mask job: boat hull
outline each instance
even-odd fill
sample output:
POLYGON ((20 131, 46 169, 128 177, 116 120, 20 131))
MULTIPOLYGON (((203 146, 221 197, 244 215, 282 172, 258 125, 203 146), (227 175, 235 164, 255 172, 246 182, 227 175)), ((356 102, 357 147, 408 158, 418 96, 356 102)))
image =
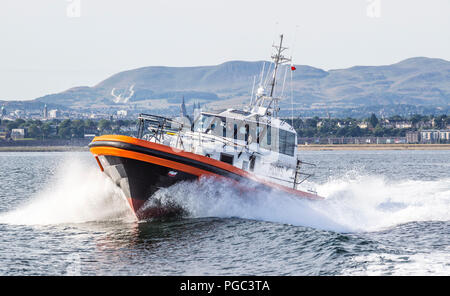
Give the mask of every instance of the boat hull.
POLYGON ((274 183, 267 182, 259 179, 254 175, 226 163, 200 155, 176 149, 163 145, 125 136, 101 136, 95 138, 89 145, 91 153, 93 153, 101 169, 120 187, 127 198, 132 209, 136 215, 140 219, 168 216, 180 214, 182 210, 176 207, 172 208, 153 206, 148 206, 148 201, 155 192, 162 188, 166 188, 182 181, 193 181, 204 176, 227 179, 239 184, 245 184, 244 188, 250 190, 267 190, 278 189, 303 198, 314 199, 321 199, 317 195, 293 189, 274 183))

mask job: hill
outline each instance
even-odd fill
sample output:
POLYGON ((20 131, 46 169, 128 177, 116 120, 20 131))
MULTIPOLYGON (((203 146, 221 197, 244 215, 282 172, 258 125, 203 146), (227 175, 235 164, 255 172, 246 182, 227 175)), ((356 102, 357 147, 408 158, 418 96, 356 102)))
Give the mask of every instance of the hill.
MULTIPOLYGON (((219 65, 192 67, 173 67, 151 66, 120 72, 91 87, 85 86, 72 88, 60 93, 47 95, 33 100, 36 102, 59 105, 67 108, 86 109, 103 109, 160 110, 175 110, 184 96, 188 104, 196 101, 213 109, 241 105, 248 102, 251 93, 254 77, 258 82, 263 64, 269 68, 268 62, 229 61, 219 65)), ((292 86, 294 109, 298 111, 319 108, 333 109, 338 108, 355 108, 371 106, 384 106, 402 104, 421 106, 450 106, 450 62, 442 59, 415 57, 391 65, 377 66, 357 66, 345 69, 324 70, 304 65, 296 65, 297 70, 292 73, 292 86)), ((281 108, 291 108, 290 98, 282 102, 281 108)), ((291 89, 288 83, 284 94, 290 94, 291 89)), ((281 90, 282 80, 278 84, 278 90, 281 90)), ((279 74, 285 74, 283 68, 279 74)), ((288 71, 288 82, 291 77, 288 71)))

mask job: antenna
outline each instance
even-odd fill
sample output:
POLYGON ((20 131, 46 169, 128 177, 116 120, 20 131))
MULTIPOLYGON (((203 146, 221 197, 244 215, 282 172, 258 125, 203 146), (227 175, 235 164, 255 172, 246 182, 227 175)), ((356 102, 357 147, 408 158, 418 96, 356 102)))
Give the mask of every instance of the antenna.
POLYGON ((295 67, 292 60, 293 53, 296 43, 297 37, 297 33, 299 28, 299 24, 295 26, 294 35, 294 41, 291 47, 290 53, 291 59, 291 70, 292 68, 291 75, 290 85, 291 91, 291 122, 292 128, 294 125, 294 113, 293 108, 294 110, 293 101, 293 70, 295 70, 295 67))
MULTIPOLYGON (((264 71, 261 72, 260 81, 260 85, 256 92, 255 100, 253 100, 253 94, 252 96, 251 103, 252 111, 257 113, 261 115, 267 115, 271 116, 278 117, 278 113, 279 109, 278 102, 281 99, 273 97, 276 83, 277 79, 277 75, 278 69, 280 65, 291 61, 291 59, 284 56, 283 53, 288 47, 283 47, 283 35, 280 35, 280 41, 279 45, 271 45, 276 51, 271 57, 273 61, 270 65, 266 78, 263 85, 261 85, 264 78, 264 71), (272 72, 272 76, 269 85, 271 86, 269 95, 267 95, 264 89, 267 84, 271 72, 272 72), (270 71, 272 68, 273 63, 273 71, 270 71)), ((285 73, 282 94, 284 94, 284 85, 286 77, 286 71, 285 73)))
POLYGON ((293 105, 293 71, 290 71, 291 73, 290 87, 291 93, 291 124, 293 128, 294 126, 294 119, 293 108, 294 110, 293 105))
POLYGON ((260 86, 262 86, 263 76, 264 76, 265 62, 263 62, 263 65, 262 70, 260 76, 260 84, 259 82, 260 86))
POLYGON ((269 66, 269 68, 267 72, 266 78, 264 80, 264 84, 261 86, 265 87, 267 84, 270 74, 270 73, 272 69, 273 63, 270 63, 269 66))
POLYGON ((285 68, 283 82, 282 89, 280 97, 282 98, 284 94, 284 92, 286 80, 287 73, 288 67, 286 66, 285 68))
POLYGON ((272 79, 271 86, 270 97, 274 96, 273 95, 274 90, 276 82, 276 76, 279 65, 284 63, 287 62, 291 61, 291 59, 287 58, 282 55, 282 52, 287 49, 286 47, 282 47, 283 38, 283 34, 281 34, 280 37, 280 45, 278 46, 274 45, 272 46, 276 49, 276 53, 272 56, 273 61, 274 59, 275 66, 272 79))
POLYGON ((256 80, 256 76, 254 76, 254 79, 252 89, 251 98, 249 106, 251 106, 253 103, 253 97, 255 85, 256 80))

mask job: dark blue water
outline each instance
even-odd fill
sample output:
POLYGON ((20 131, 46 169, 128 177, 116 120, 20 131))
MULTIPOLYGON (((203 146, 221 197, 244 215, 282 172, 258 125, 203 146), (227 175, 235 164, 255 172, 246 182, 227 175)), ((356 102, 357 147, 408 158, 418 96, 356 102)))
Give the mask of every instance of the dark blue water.
POLYGON ((180 184, 157 194, 159 198, 178 202, 189 215, 179 220, 137 222, 122 197, 120 192, 98 169, 90 153, 0 153, 0 275, 7 275, 305 275, 450 275, 450 151, 318 151, 303 153, 303 161, 316 163, 315 177, 304 187, 314 189, 327 200, 321 201, 299 200, 276 192, 259 196, 239 196, 228 185, 206 180, 199 183, 180 184))

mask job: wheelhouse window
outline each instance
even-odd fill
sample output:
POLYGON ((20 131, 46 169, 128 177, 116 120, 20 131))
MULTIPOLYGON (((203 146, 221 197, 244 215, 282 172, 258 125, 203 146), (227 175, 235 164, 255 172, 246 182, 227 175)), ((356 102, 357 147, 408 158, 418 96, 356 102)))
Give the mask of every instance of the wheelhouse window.
POLYGON ((202 114, 201 118, 194 123, 194 127, 193 131, 195 131, 214 135, 219 136, 224 136, 226 132, 225 118, 218 116, 209 115, 205 114, 202 114))
POLYGON ((261 124, 260 122, 258 130, 259 141, 260 147, 265 149, 268 150, 273 150, 272 148, 271 131, 272 127, 269 125, 261 124))
POLYGON ((290 156, 294 156, 295 148, 296 148, 295 137, 295 133, 290 132, 280 129, 279 132, 279 153, 285 154, 290 156))
POLYGON ((221 137, 225 137, 235 142, 242 141, 242 144, 249 145, 255 143, 259 144, 261 148, 271 151, 276 151, 283 154, 293 156, 296 148, 296 137, 295 133, 276 128, 266 123, 263 123, 259 121, 245 121, 237 119, 228 118, 220 116, 207 114, 203 114, 194 124, 194 131, 200 132, 221 137))
POLYGON ((224 137, 225 138, 227 134, 226 122, 223 118, 221 123, 222 127, 222 137, 224 137))
POLYGON ((244 139, 247 144, 249 140, 249 130, 250 132, 249 124, 246 124, 245 127, 245 133, 244 138, 246 139, 244 139))

